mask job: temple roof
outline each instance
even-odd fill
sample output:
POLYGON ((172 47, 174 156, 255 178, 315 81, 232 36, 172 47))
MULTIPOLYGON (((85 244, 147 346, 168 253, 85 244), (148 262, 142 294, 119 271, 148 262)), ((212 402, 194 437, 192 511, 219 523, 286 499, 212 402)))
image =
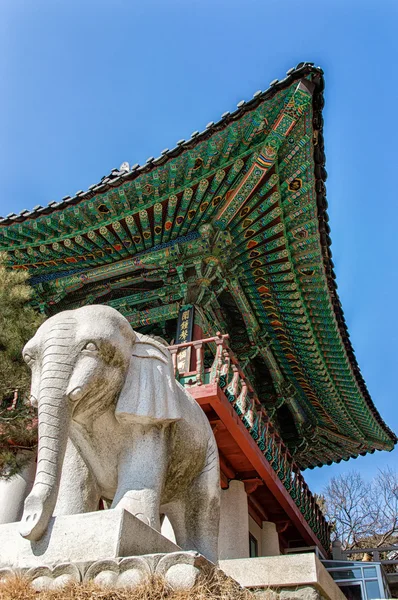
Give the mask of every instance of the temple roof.
MULTIPOLYGON (((136 305, 156 296, 165 319, 171 317, 185 299, 178 294, 188 284, 178 267, 199 248, 209 264, 219 268, 218 288, 206 283, 214 298, 221 298, 221 309, 228 304, 227 291, 233 297, 253 348, 268 348, 292 400, 290 407, 299 435, 308 441, 301 449, 296 442, 297 459, 303 468, 329 463, 379 449, 392 449, 397 439, 380 416, 368 392, 353 351, 338 294, 332 258, 325 185, 326 177, 322 117, 324 80, 322 70, 309 63, 301 63, 281 81, 274 80, 267 91, 254 94, 253 100, 239 103, 237 109, 199 132, 141 166, 124 164, 84 192, 0 220, 0 250, 7 251, 11 268, 29 270, 37 304, 47 312, 88 300, 106 302, 122 310, 131 321, 138 319, 136 305), (137 281, 151 281, 150 291, 138 294, 137 281), (118 291, 129 288, 129 296, 118 291)), ((198 258, 189 258, 198 272, 198 258)))

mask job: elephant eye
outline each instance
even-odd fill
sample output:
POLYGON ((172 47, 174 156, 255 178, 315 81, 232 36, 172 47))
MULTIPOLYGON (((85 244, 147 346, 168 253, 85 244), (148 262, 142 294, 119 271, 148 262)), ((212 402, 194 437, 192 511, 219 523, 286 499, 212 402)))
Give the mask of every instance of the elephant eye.
POLYGON ((26 362, 28 366, 31 366, 35 359, 29 354, 27 353, 25 353, 23 357, 25 362, 26 362))
POLYGON ((96 345, 92 342, 88 342, 84 347, 83 350, 93 351, 97 351, 98 349, 96 345))

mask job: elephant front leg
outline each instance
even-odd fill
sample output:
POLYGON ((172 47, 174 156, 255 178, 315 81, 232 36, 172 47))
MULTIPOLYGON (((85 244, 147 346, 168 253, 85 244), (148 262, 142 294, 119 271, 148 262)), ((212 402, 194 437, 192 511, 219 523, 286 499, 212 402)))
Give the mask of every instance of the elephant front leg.
POLYGON ((117 490, 111 508, 124 508, 148 525, 159 531, 161 526, 160 519, 160 505, 166 472, 167 442, 167 431, 162 427, 138 427, 134 434, 134 444, 132 448, 126 450, 121 456, 121 460, 119 465, 117 490))
POLYGON ((90 469, 82 457, 80 452, 74 444, 71 439, 68 439, 66 451, 63 465, 57 501, 54 512, 54 516, 77 514, 89 512, 97 511, 99 507, 100 493, 97 483, 90 469))

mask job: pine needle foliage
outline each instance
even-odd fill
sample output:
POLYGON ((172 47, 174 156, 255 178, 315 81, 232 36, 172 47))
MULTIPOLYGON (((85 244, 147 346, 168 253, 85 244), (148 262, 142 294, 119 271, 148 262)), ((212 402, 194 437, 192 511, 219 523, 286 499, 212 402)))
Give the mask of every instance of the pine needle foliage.
POLYGON ((7 259, 5 254, 0 253, 0 362, 1 366, 0 377, 0 399, 4 399, 10 396, 14 389, 18 389, 25 394, 28 390, 30 379, 30 374, 22 358, 22 349, 25 344, 33 335, 43 319, 29 304, 32 294, 32 290, 27 282, 29 275, 24 271, 12 271, 6 268, 7 259))
POLYGON ((29 273, 22 271, 12 271, 7 268, 7 255, 0 252, 0 477, 9 477, 21 470, 31 455, 25 451, 35 447, 37 435, 37 421, 34 409, 30 407, 27 400, 30 383, 30 373, 22 358, 22 350, 24 345, 34 334, 43 319, 29 304, 32 294, 32 290, 28 284, 29 273))

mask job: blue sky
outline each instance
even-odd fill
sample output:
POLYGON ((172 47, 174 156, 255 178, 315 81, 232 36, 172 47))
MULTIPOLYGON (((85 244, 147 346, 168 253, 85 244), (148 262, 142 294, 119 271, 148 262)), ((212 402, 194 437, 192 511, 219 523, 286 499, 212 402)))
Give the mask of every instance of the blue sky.
MULTIPOLYGON (((287 69, 306 59, 324 68, 326 81, 324 118, 328 179, 327 184, 333 255, 341 299, 358 361, 374 401, 391 428, 398 432, 398 326, 397 309, 396 160, 398 81, 396 74, 398 5, 395 1, 317 0, 271 0, 148 0, 144 2, 112 0, 0 0, 0 73, 2 84, 0 99, 0 215, 60 199, 90 185, 124 161, 141 163, 207 124, 277 78, 282 79, 287 69)), ((379 453, 335 466, 304 472, 311 489, 319 492, 331 476, 353 468, 369 477, 388 464, 398 469, 398 449, 391 454, 379 453)))

